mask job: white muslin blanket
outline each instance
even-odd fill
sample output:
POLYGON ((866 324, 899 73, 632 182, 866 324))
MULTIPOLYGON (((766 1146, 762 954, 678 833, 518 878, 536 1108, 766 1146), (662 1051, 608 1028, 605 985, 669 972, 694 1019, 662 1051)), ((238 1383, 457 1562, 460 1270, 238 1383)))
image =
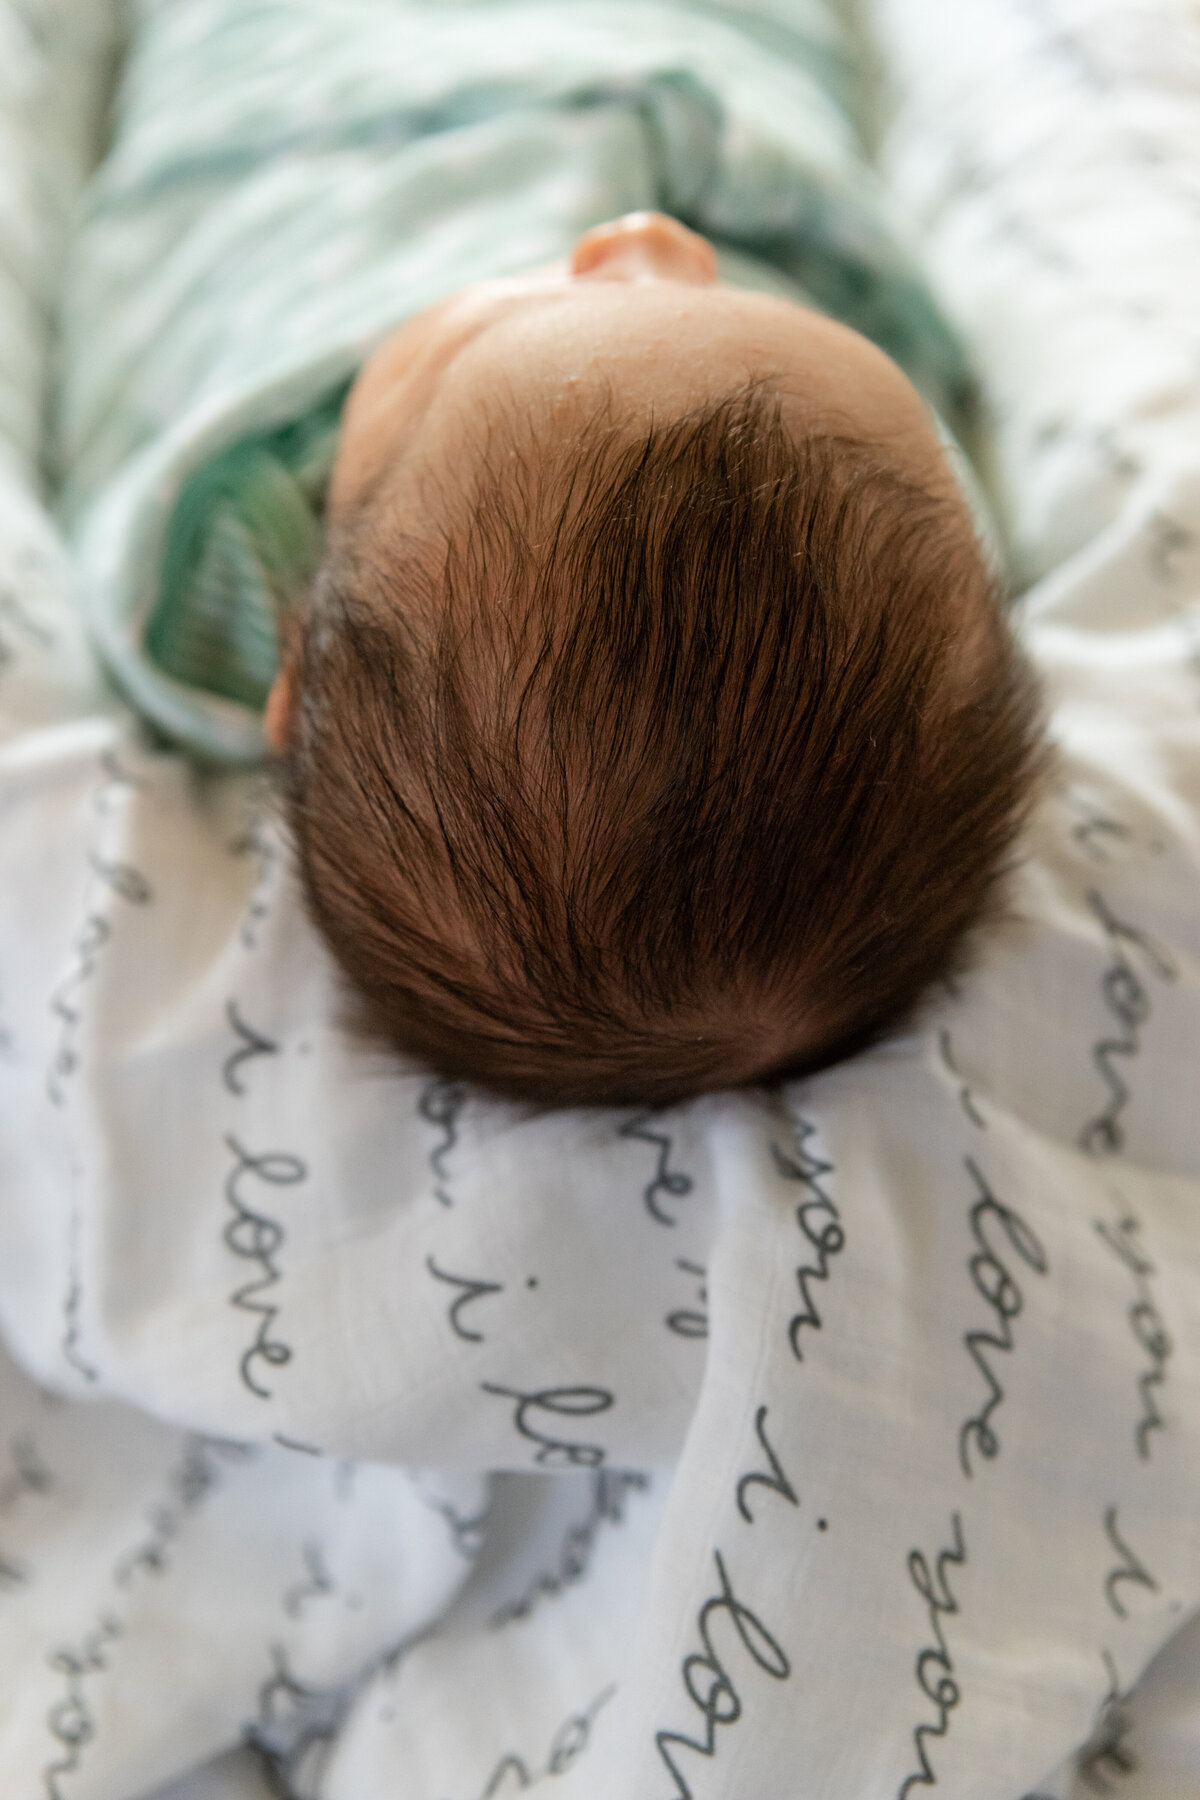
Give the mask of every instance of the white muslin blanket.
MULTIPOLYGON (((477 1800, 534 1791, 550 1800, 1084 1800, 1200 1797, 1200 386, 1200 28, 1184 5, 1050 0, 875 0, 870 17, 890 92, 880 155, 915 245, 981 372, 1006 529, 1028 586, 1020 619, 1051 696, 1058 769, 1025 841, 1009 908, 954 991, 936 992, 913 1030, 816 1079, 673 1110, 531 1116, 369 1053, 341 1031, 336 983, 297 902, 285 849, 253 776, 204 774, 147 744, 96 674, 73 604, 70 561, 34 494, 35 405, 8 406, 0 500, 0 1492, 0 1794, 16 1800, 477 1800)), ((0 301, 37 379, 65 206, 88 153, 83 71, 103 64, 104 13, 82 0, 3 8, 0 301), (53 91, 76 134, 44 130, 53 91)))

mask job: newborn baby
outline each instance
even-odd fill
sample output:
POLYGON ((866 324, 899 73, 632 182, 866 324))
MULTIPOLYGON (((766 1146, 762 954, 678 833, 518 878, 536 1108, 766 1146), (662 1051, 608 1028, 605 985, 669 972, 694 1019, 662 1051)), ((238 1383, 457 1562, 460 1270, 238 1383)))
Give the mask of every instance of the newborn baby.
POLYGON ((405 322, 367 361, 347 401, 327 503, 328 545, 308 599, 294 614, 267 712, 310 909, 377 1031, 445 1072, 539 1103, 659 1101, 821 1066, 866 1043, 955 961, 968 930, 988 907, 1026 804, 1039 752, 1035 693, 931 413, 895 362, 856 332, 815 310, 719 282, 711 245, 663 214, 639 213, 585 232, 563 265, 471 286, 405 322))
POLYGON ((119 684, 159 732, 210 763, 245 764, 262 755, 264 701, 311 913, 384 1039, 446 1071, 537 1102, 656 1101, 822 1065, 867 1042, 949 965, 993 895, 1037 765, 1036 702, 928 402, 952 419, 969 382, 962 351, 892 229, 848 110, 854 75, 831 7, 680 0, 494 0, 406 6, 367 0, 147 0, 137 10, 105 158, 89 193, 66 281, 56 456, 94 638, 119 684))

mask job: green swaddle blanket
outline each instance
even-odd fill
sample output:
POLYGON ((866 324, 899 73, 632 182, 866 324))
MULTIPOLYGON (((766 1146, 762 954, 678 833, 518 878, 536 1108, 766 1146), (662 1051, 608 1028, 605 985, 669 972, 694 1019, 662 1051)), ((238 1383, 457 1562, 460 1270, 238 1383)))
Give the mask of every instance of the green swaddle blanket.
POLYGON ((894 233, 848 114, 849 64, 825 0, 760 0, 731 6, 676 0, 140 0, 116 106, 111 149, 89 192, 66 283, 55 446, 62 510, 77 541, 87 618, 112 673, 167 738, 214 762, 241 764, 262 755, 260 711, 276 665, 278 615, 301 594, 321 554, 321 504, 345 389, 368 352, 404 317, 473 279, 516 272, 563 254, 588 226, 635 208, 666 210, 715 240, 728 277, 807 299, 869 335, 900 362, 938 411, 951 418, 967 384, 960 350, 894 233))
POLYGON ((176 680, 256 709, 262 707, 278 665, 278 623, 310 580, 322 553, 321 507, 336 453, 342 395, 291 425, 238 442, 215 456, 186 482, 168 522, 157 600, 146 622, 143 645, 150 662, 176 680))

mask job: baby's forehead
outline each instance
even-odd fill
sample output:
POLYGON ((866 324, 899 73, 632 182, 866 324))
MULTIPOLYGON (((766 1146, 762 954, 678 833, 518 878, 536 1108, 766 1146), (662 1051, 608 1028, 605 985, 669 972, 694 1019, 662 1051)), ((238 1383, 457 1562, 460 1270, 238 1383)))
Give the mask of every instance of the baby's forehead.
MULTIPOLYGON (((925 486, 945 486, 944 459, 929 412, 900 369, 868 340, 812 309, 723 284, 699 288, 676 282, 596 281, 563 282, 516 291, 511 284, 483 284, 401 330, 396 345, 410 351, 364 395, 371 407, 349 407, 339 460, 353 460, 363 447, 365 420, 387 489, 425 508, 467 488, 500 420, 521 422, 522 452, 533 459, 568 458, 598 422, 636 434, 692 412, 753 381, 776 394, 785 417, 799 436, 827 429, 878 445, 881 455, 925 486)), ((352 401, 373 375, 369 364, 352 401)))
MULTIPOLYGON (((861 335, 813 309, 724 284, 698 288, 677 282, 576 282, 486 314, 445 365, 431 398, 429 426, 470 437, 478 408, 498 399, 550 427, 569 427, 582 411, 615 411, 637 431, 692 412, 752 382, 776 393, 785 413, 805 432, 819 425, 859 436, 898 434, 928 424, 926 408, 898 366, 861 335)), ((452 330, 457 316, 449 313, 445 325, 452 330)))

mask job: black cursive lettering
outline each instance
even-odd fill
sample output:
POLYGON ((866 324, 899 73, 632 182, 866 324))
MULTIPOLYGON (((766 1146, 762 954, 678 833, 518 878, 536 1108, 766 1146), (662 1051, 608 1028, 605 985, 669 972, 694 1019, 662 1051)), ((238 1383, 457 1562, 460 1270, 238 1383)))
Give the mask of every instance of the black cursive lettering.
POLYGON ((796 1269, 796 1279, 804 1305, 788 1322, 788 1339, 795 1358, 802 1362, 801 1333, 805 1328, 819 1330, 823 1322, 813 1294, 813 1283, 828 1281, 831 1260, 845 1248, 845 1236, 837 1207, 822 1182, 833 1170, 833 1165, 808 1149, 809 1140, 816 1135, 816 1127, 802 1118, 796 1120, 793 1151, 787 1154, 773 1141, 770 1149, 777 1172, 787 1181, 798 1182, 809 1196, 796 1207, 795 1219, 816 1260, 803 1263, 796 1269))
POLYGON ((913 1668, 918 1687, 935 1708, 935 1721, 922 1721, 914 1727, 912 1735, 918 1767, 901 1782, 895 1800, 904 1800, 915 1785, 935 1786, 938 1780, 929 1759, 927 1740, 946 1736, 952 1711, 960 1704, 961 1692, 941 1619, 958 1614, 959 1606, 949 1584, 948 1565, 963 1566, 967 1559, 960 1515, 952 1515, 952 1546, 938 1553, 933 1570, 921 1549, 910 1550, 907 1567, 912 1585, 925 1603, 934 1643, 918 1651, 913 1668))
POLYGON ((606 1524, 620 1524, 624 1519, 628 1497, 631 1493, 645 1491, 649 1485, 647 1476, 636 1472, 620 1472, 601 1469, 592 1475, 592 1500, 587 1517, 567 1529, 554 1568, 538 1574, 519 1597, 505 1603, 492 1614, 489 1623, 494 1630, 527 1617, 543 1599, 554 1598, 586 1576, 601 1527, 606 1524))
POLYGON ((82 1229, 82 1218, 79 1204, 75 1203, 71 1214, 68 1238, 68 1285, 63 1301, 64 1326, 61 1347, 64 1360, 89 1382, 99 1381, 99 1370, 82 1350, 82 1320, 83 1298, 80 1240, 82 1229))
MULTIPOLYGON (((256 814, 250 818, 247 828, 228 846, 230 855, 239 858, 253 855, 255 862, 254 879, 239 932, 239 939, 244 949, 253 951, 257 946, 261 928, 270 911, 272 886, 280 860, 279 851, 266 827, 264 819, 256 814)), ((254 804, 260 806, 262 802, 260 797, 254 804)))
POLYGON ((673 1228, 678 1224, 678 1218, 663 1210, 661 1202, 664 1195, 678 1200, 689 1195, 694 1191, 694 1181, 688 1174, 669 1166, 674 1143, 668 1134, 649 1128, 658 1115, 654 1110, 644 1110, 622 1124, 618 1133, 619 1137, 648 1144, 658 1151, 655 1171, 643 1190, 643 1202, 649 1215, 660 1225, 673 1228))
POLYGON ((63 1778, 77 1772, 84 1751, 96 1736, 96 1722, 87 1698, 86 1684, 89 1678, 109 1667, 111 1647, 122 1634, 122 1623, 111 1613, 100 1614, 96 1625, 77 1645, 59 1647, 49 1655, 49 1667, 64 1677, 65 1691, 49 1710, 46 1722, 49 1731, 63 1753, 43 1767, 42 1776, 46 1800, 68 1800, 62 1784, 63 1778))
POLYGON ((997 1200, 972 1157, 964 1161, 980 1195, 970 1211, 971 1234, 976 1247, 967 1264, 975 1291, 993 1313, 994 1330, 974 1330, 964 1333, 963 1344, 988 1388, 988 1396, 982 1407, 962 1424, 959 1435, 959 1460, 966 1476, 975 1474, 969 1453, 972 1443, 986 1460, 996 1457, 1001 1443, 991 1421, 1006 1394, 989 1357, 989 1352, 1011 1353, 1015 1345, 1011 1322, 1022 1313, 1024 1302, 1022 1291, 1005 1256, 1006 1250, 1041 1276, 1048 1272, 1047 1257, 1035 1233, 1014 1209, 997 1200), (992 1241, 998 1233, 1002 1242, 992 1241))
POLYGON ((969 1085, 962 1075, 956 1064, 952 1051, 951 1038, 948 1030, 942 1029, 939 1033, 939 1048, 943 1065, 951 1076, 959 1085, 958 1097, 960 1106, 971 1123, 979 1129, 986 1129, 986 1120, 977 1108, 969 1085))
MULTIPOLYGON (((142 873, 126 862, 105 857, 94 845, 87 858, 91 874, 86 886, 84 902, 85 918, 71 946, 72 965, 50 997, 51 1010, 58 1023, 58 1033, 45 1087, 52 1104, 62 1106, 66 1099, 66 1084, 79 1068, 78 1038, 82 1021, 80 998, 97 974, 104 952, 112 937, 112 922, 105 909, 105 892, 135 907, 147 904, 152 898, 150 885, 142 873)), ((135 785, 110 750, 99 758, 101 778, 91 797, 93 813, 102 818, 110 812, 117 792, 135 785)))
POLYGON ((418 1104, 419 1115, 427 1122, 442 1132, 442 1137, 430 1152, 429 1161, 434 1180, 433 1193, 441 1205, 451 1207, 453 1201, 448 1185, 446 1159, 458 1142, 460 1118, 466 1103, 466 1089, 459 1084, 443 1080, 433 1080, 423 1089, 418 1104))
POLYGON ((1123 1116, 1132 1092, 1115 1059, 1128 1063, 1141 1052, 1142 1029, 1151 1014, 1150 992, 1131 959, 1131 951, 1138 952, 1145 967, 1161 982, 1175 981, 1178 972, 1171 958, 1142 931, 1117 916, 1097 890, 1087 895, 1088 905, 1106 933, 1111 959, 1100 984, 1104 1002, 1118 1029, 1100 1038, 1093 1046, 1092 1060, 1109 1094, 1104 1105, 1085 1125, 1080 1135, 1080 1146, 1092 1155, 1113 1154, 1124 1148, 1125 1136, 1123 1116))
POLYGON ((258 1319, 255 1336, 238 1363, 243 1384, 259 1398, 270 1399, 272 1392, 258 1377, 258 1364, 279 1368, 291 1360, 293 1350, 272 1332, 281 1307, 263 1297, 283 1279, 277 1257, 286 1235, 282 1223, 249 1204, 244 1191, 257 1181, 271 1187, 289 1186, 306 1181, 308 1171, 299 1157, 277 1151, 253 1155, 230 1133, 223 1140, 236 1161, 224 1184, 225 1199, 234 1216, 224 1227, 223 1240, 232 1254, 255 1265, 260 1273, 230 1295, 230 1304, 258 1319))
POLYGON ((169 1566, 171 1548, 189 1518, 203 1503, 222 1478, 217 1458, 219 1449, 227 1456, 241 1454, 238 1450, 198 1437, 189 1437, 185 1442, 180 1462, 168 1473, 165 1495, 149 1510, 150 1530, 142 1540, 118 1559, 113 1568, 113 1582, 118 1589, 127 1589, 138 1575, 162 1575, 169 1566))
POLYGON ((473 1562, 481 1550, 488 1517, 488 1507, 486 1503, 480 1511, 470 1514, 460 1511, 447 1496, 426 1489, 418 1484, 417 1490, 424 1505, 442 1519, 448 1531, 453 1549, 467 1562, 473 1562))
POLYGON ((440 1269, 431 1254, 426 1257, 426 1269, 437 1280, 449 1286, 462 1290, 450 1305, 448 1311, 449 1322, 456 1335, 465 1341, 484 1342, 484 1334, 463 1325, 459 1316, 462 1309, 475 1300, 504 1291, 504 1284, 458 1276, 440 1269))
POLYGON ((799 1497, 784 1472, 778 1457, 766 1434, 765 1425, 768 1407, 764 1404, 759 1406, 755 1418, 755 1431, 769 1464, 769 1473, 755 1471, 742 1476, 737 1483, 736 1502, 739 1513, 748 1524, 756 1523, 745 1498, 746 1491, 753 1486, 759 1485, 779 1494, 793 1506, 799 1506, 799 1497))
POLYGON ((512 1752, 505 1753, 493 1767, 478 1800, 494 1800, 504 1792, 525 1792, 547 1780, 564 1775, 587 1749, 597 1715, 615 1695, 616 1687, 609 1685, 581 1712, 573 1714, 558 1727, 551 1741, 544 1766, 533 1771, 523 1758, 512 1752))
POLYGON ((734 1594, 721 1551, 713 1550, 719 1590, 705 1601, 696 1620, 701 1649, 686 1656, 681 1665, 681 1680, 688 1698, 703 1718, 703 1735, 691 1736, 678 1731, 658 1730, 654 1739, 660 1756, 675 1784, 672 1800, 692 1800, 693 1791, 679 1764, 678 1755, 685 1750, 709 1759, 716 1754, 718 1728, 732 1725, 742 1716, 743 1706, 737 1686, 714 1640, 717 1623, 732 1628, 736 1641, 757 1668, 774 1680, 788 1679, 792 1669, 786 1652, 755 1612, 734 1594))
POLYGON ((1104 1586, 1105 1597, 1113 1613, 1121 1620, 1129 1618, 1128 1610, 1117 1591, 1121 1583, 1128 1582, 1156 1594, 1160 1591, 1158 1583, 1121 1535, 1117 1522, 1118 1507, 1110 1505, 1104 1513, 1104 1529, 1110 1545, 1120 1560, 1106 1575, 1104 1586))
POLYGON ((1107 1794, 1113 1792, 1113 1782, 1125 1780, 1137 1771, 1137 1760, 1127 1741, 1132 1729, 1131 1692, 1122 1690, 1116 1665, 1110 1651, 1102 1650, 1107 1680, 1107 1689, 1100 1702, 1094 1726, 1088 1738, 1077 1754, 1079 1781, 1094 1793, 1107 1794))
POLYGON ((241 1073, 242 1066, 259 1056, 279 1054, 279 1044, 253 1029, 242 1017, 235 1000, 230 999, 226 1007, 226 1021, 238 1040, 238 1047, 227 1056, 222 1066, 222 1079, 227 1090, 237 1096, 245 1096, 246 1090, 241 1073))
POLYGON ((1156 1303, 1151 1283, 1158 1271, 1135 1241, 1141 1222, 1127 1208, 1117 1221, 1099 1220, 1094 1224, 1100 1238, 1131 1274, 1135 1283, 1135 1297, 1127 1314, 1133 1338, 1149 1360, 1139 1375, 1137 1384, 1143 1408, 1134 1428, 1135 1445, 1140 1459, 1148 1461, 1151 1456, 1150 1432, 1164 1429, 1164 1421, 1154 1390, 1165 1384, 1168 1362, 1174 1351, 1173 1341, 1156 1303))
POLYGON ((675 1334, 686 1338, 706 1339, 708 1334, 706 1271, 703 1266, 683 1258, 677 1258, 675 1264, 676 1268, 697 1280, 697 1303, 694 1307, 676 1309, 666 1316, 666 1326, 675 1334))
POLYGON ((573 1386, 545 1389, 526 1393, 498 1384, 485 1382, 480 1385, 484 1392, 507 1398, 514 1402, 513 1424, 518 1434, 539 1446, 534 1460, 543 1467, 596 1467, 604 1461, 605 1453, 601 1445, 573 1441, 557 1436, 536 1421, 539 1413, 552 1417, 587 1417, 606 1411, 614 1405, 614 1396, 605 1389, 587 1386, 573 1386))

